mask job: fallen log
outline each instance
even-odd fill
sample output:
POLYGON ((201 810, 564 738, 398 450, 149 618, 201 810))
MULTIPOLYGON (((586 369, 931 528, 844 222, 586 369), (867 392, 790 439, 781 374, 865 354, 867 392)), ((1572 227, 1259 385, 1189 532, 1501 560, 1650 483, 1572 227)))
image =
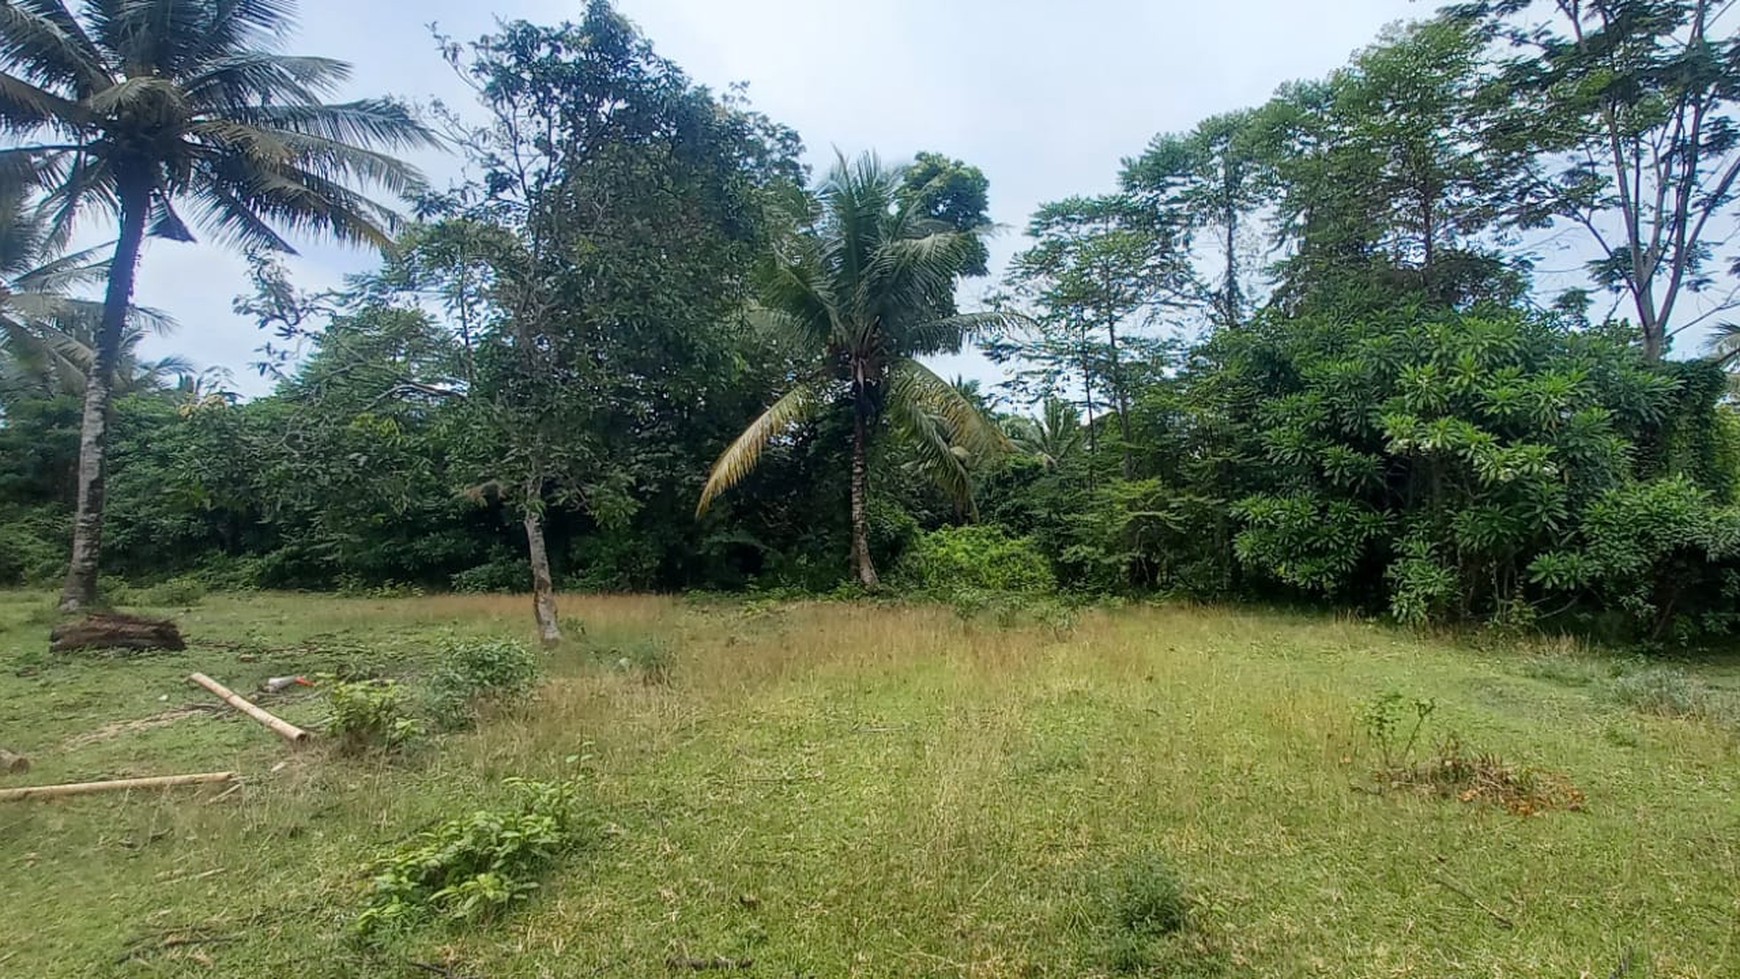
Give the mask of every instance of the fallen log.
POLYGON ((100 613, 55 627, 51 632, 51 652, 65 652, 87 649, 115 649, 133 651, 161 650, 180 651, 187 647, 174 622, 114 613, 100 613))
POLYGON ((203 673, 196 673, 189 675, 188 680, 203 687, 292 743, 297 743, 307 740, 310 736, 308 732, 279 718, 240 696, 203 673))
POLYGON ((235 772, 209 772, 205 773, 147 777, 5 789, 0 791, 0 801, 15 801, 43 798, 52 798, 137 789, 150 789, 229 781, 235 777, 235 772))
POLYGON ((22 774, 28 772, 31 764, 27 757, 0 748, 0 773, 11 774, 22 774))

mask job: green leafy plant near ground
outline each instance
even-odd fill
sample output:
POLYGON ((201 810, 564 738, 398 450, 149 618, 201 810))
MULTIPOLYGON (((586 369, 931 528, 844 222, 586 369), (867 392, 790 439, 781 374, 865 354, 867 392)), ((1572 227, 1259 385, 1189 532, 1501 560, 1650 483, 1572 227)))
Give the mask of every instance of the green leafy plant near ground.
POLYGON ((525 700, 538 685, 542 670, 540 655, 519 641, 502 638, 455 639, 442 642, 439 662, 431 682, 430 705, 437 723, 447 727, 466 727, 476 722, 478 709, 486 704, 509 705, 525 700))
POLYGON ((333 714, 327 730, 343 753, 362 754, 372 751, 401 749, 424 733, 424 725, 413 715, 411 698, 404 686, 396 681, 385 679, 344 680, 327 676, 328 694, 333 714))
POLYGON ((512 807, 478 810, 446 821, 399 846, 373 863, 364 908, 352 924, 356 935, 367 938, 391 929, 412 926, 437 918, 459 921, 486 919, 527 898, 540 887, 537 879, 563 854, 582 842, 582 822, 577 791, 572 784, 509 779, 504 782, 519 796, 512 807))
POLYGON ((1437 710, 1436 700, 1408 698, 1398 692, 1391 691, 1370 701, 1361 708, 1359 720, 1369 741, 1378 751, 1381 763, 1385 769, 1391 769, 1410 762, 1426 722, 1437 710))
POLYGON ((1030 540, 1010 536, 999 527, 975 525, 940 529, 920 535, 905 552, 895 570, 895 581, 904 589, 946 599, 962 593, 1037 593, 1055 590, 1056 582, 1048 560, 1030 540))

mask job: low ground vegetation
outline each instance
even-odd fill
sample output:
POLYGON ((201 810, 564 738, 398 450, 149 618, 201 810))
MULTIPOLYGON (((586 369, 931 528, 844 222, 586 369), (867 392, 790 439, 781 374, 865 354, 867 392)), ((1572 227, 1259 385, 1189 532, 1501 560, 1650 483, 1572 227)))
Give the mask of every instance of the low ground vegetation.
POLYGON ((706 967, 759 975, 1316 976, 1612 974, 1717 977, 1739 969, 1735 793, 1740 793, 1739 662, 1708 659, 1663 666, 1559 644, 1483 649, 1345 619, 1187 607, 1082 608, 1068 629, 933 606, 564 597, 562 611, 587 632, 541 654, 532 709, 485 707, 459 731, 429 723, 429 695, 455 669, 524 695, 525 597, 347 598, 212 594, 180 615, 191 648, 120 659, 43 651, 48 592, 0 593, 0 691, 8 737, 35 765, 8 785, 217 769, 243 772, 242 786, 10 805, 0 828, 9 887, 0 898, 0 972, 34 976, 409 976, 420 962, 464 976, 663 975, 706 967), (291 672, 320 678, 259 701, 295 724, 330 732, 339 684, 400 688, 404 713, 427 724, 412 750, 347 752, 332 734, 294 753, 250 721, 207 708, 183 678, 197 668, 242 691, 291 672))

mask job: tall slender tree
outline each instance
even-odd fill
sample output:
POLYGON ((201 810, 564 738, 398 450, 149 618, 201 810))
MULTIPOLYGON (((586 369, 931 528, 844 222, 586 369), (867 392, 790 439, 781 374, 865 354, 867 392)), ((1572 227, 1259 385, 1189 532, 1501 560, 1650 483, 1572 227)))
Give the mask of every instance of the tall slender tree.
POLYGON ((713 466, 697 507, 702 514, 720 494, 746 479, 769 445, 829 406, 842 403, 851 411, 851 565, 856 582, 868 589, 880 587, 869 546, 869 442, 884 422, 912 446, 926 473, 960 505, 971 507, 970 461, 1004 451, 1009 441, 958 389, 923 365, 917 357, 958 350, 966 336, 981 329, 1009 324, 1013 317, 1001 312, 958 313, 952 296, 958 278, 974 269, 982 226, 968 231, 929 213, 932 203, 921 193, 904 192, 906 168, 886 167, 872 155, 850 163, 842 156, 817 192, 820 207, 805 230, 781 244, 764 280, 759 320, 788 334, 814 365, 727 448, 713 466))
POLYGON ((1273 168, 1257 135, 1256 110, 1243 110, 1207 118, 1188 133, 1167 133, 1156 136, 1142 156, 1124 161, 1122 186, 1151 211, 1152 219, 1188 243, 1203 236, 1219 267, 1211 274, 1197 274, 1196 293, 1216 327, 1238 326, 1262 293, 1252 238, 1274 189, 1273 168))
POLYGON ((1562 224, 1581 233, 1596 255, 1589 267, 1593 281, 1630 303, 1648 357, 1661 358, 1674 335, 1740 307, 1740 287, 1719 277, 1720 248, 1732 239, 1733 205, 1740 196, 1740 42, 1733 29, 1731 0, 1553 0, 1549 3, 1484 0, 1452 6, 1448 11, 1513 48, 1495 82, 1494 99, 1499 106, 1487 133, 1491 145, 1519 160, 1519 172, 1505 187, 1510 222, 1527 229, 1562 224))
POLYGON ((102 531, 110 380, 120 352, 142 244, 147 235, 179 241, 195 240, 179 209, 190 208, 195 222, 220 241, 239 248, 293 251, 281 231, 321 234, 338 240, 385 247, 393 214, 366 191, 404 192, 419 181, 414 169, 384 152, 433 144, 433 137, 398 103, 380 99, 335 103, 324 102, 350 75, 344 62, 279 53, 280 38, 293 26, 294 0, 89 0, 75 7, 64 0, 18 0, 0 5, 0 127, 18 143, 0 154, 0 179, 41 189, 54 240, 65 240, 78 217, 92 212, 111 216, 118 228, 84 399, 73 548, 61 605, 69 611, 94 602, 102 531))

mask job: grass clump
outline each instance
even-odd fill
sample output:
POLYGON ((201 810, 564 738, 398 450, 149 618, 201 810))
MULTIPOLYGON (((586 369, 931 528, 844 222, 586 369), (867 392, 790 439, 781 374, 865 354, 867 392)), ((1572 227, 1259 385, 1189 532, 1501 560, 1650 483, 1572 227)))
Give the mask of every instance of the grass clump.
POLYGON ((1125 862, 1116 870, 1110 896, 1110 911, 1115 927, 1129 935, 1152 938, 1177 932, 1185 927, 1188 921, 1188 906, 1181 879, 1167 861, 1157 853, 1139 853, 1125 862))
POLYGON ((480 707, 488 705, 509 706, 524 702, 538 686, 542 675, 542 664, 538 654, 518 640, 499 638, 448 639, 441 645, 439 661, 431 682, 431 712, 438 724, 451 729, 467 728, 476 724, 480 707))
POLYGON ((411 927, 437 918, 456 922, 488 920, 514 904, 525 900, 540 887, 538 880, 560 856, 581 842, 581 824, 577 794, 572 784, 509 779, 504 782, 518 795, 515 806, 499 809, 482 809, 448 820, 402 844, 372 863, 364 908, 352 924, 355 935, 367 939, 387 931, 411 927))
POLYGON ((1609 687, 1612 698, 1646 715, 1670 718, 1685 718, 1717 722, 1732 720, 1736 713, 1734 706, 1724 700, 1712 689, 1683 670, 1669 667, 1653 666, 1616 677, 1609 687))
POLYGON ((1161 854, 1143 850, 1126 858, 1110 871, 1104 891, 1101 925, 1104 932, 1103 965, 1112 972, 1120 975, 1205 976, 1220 974, 1223 963, 1210 942, 1191 927, 1190 902, 1180 875, 1161 854))

